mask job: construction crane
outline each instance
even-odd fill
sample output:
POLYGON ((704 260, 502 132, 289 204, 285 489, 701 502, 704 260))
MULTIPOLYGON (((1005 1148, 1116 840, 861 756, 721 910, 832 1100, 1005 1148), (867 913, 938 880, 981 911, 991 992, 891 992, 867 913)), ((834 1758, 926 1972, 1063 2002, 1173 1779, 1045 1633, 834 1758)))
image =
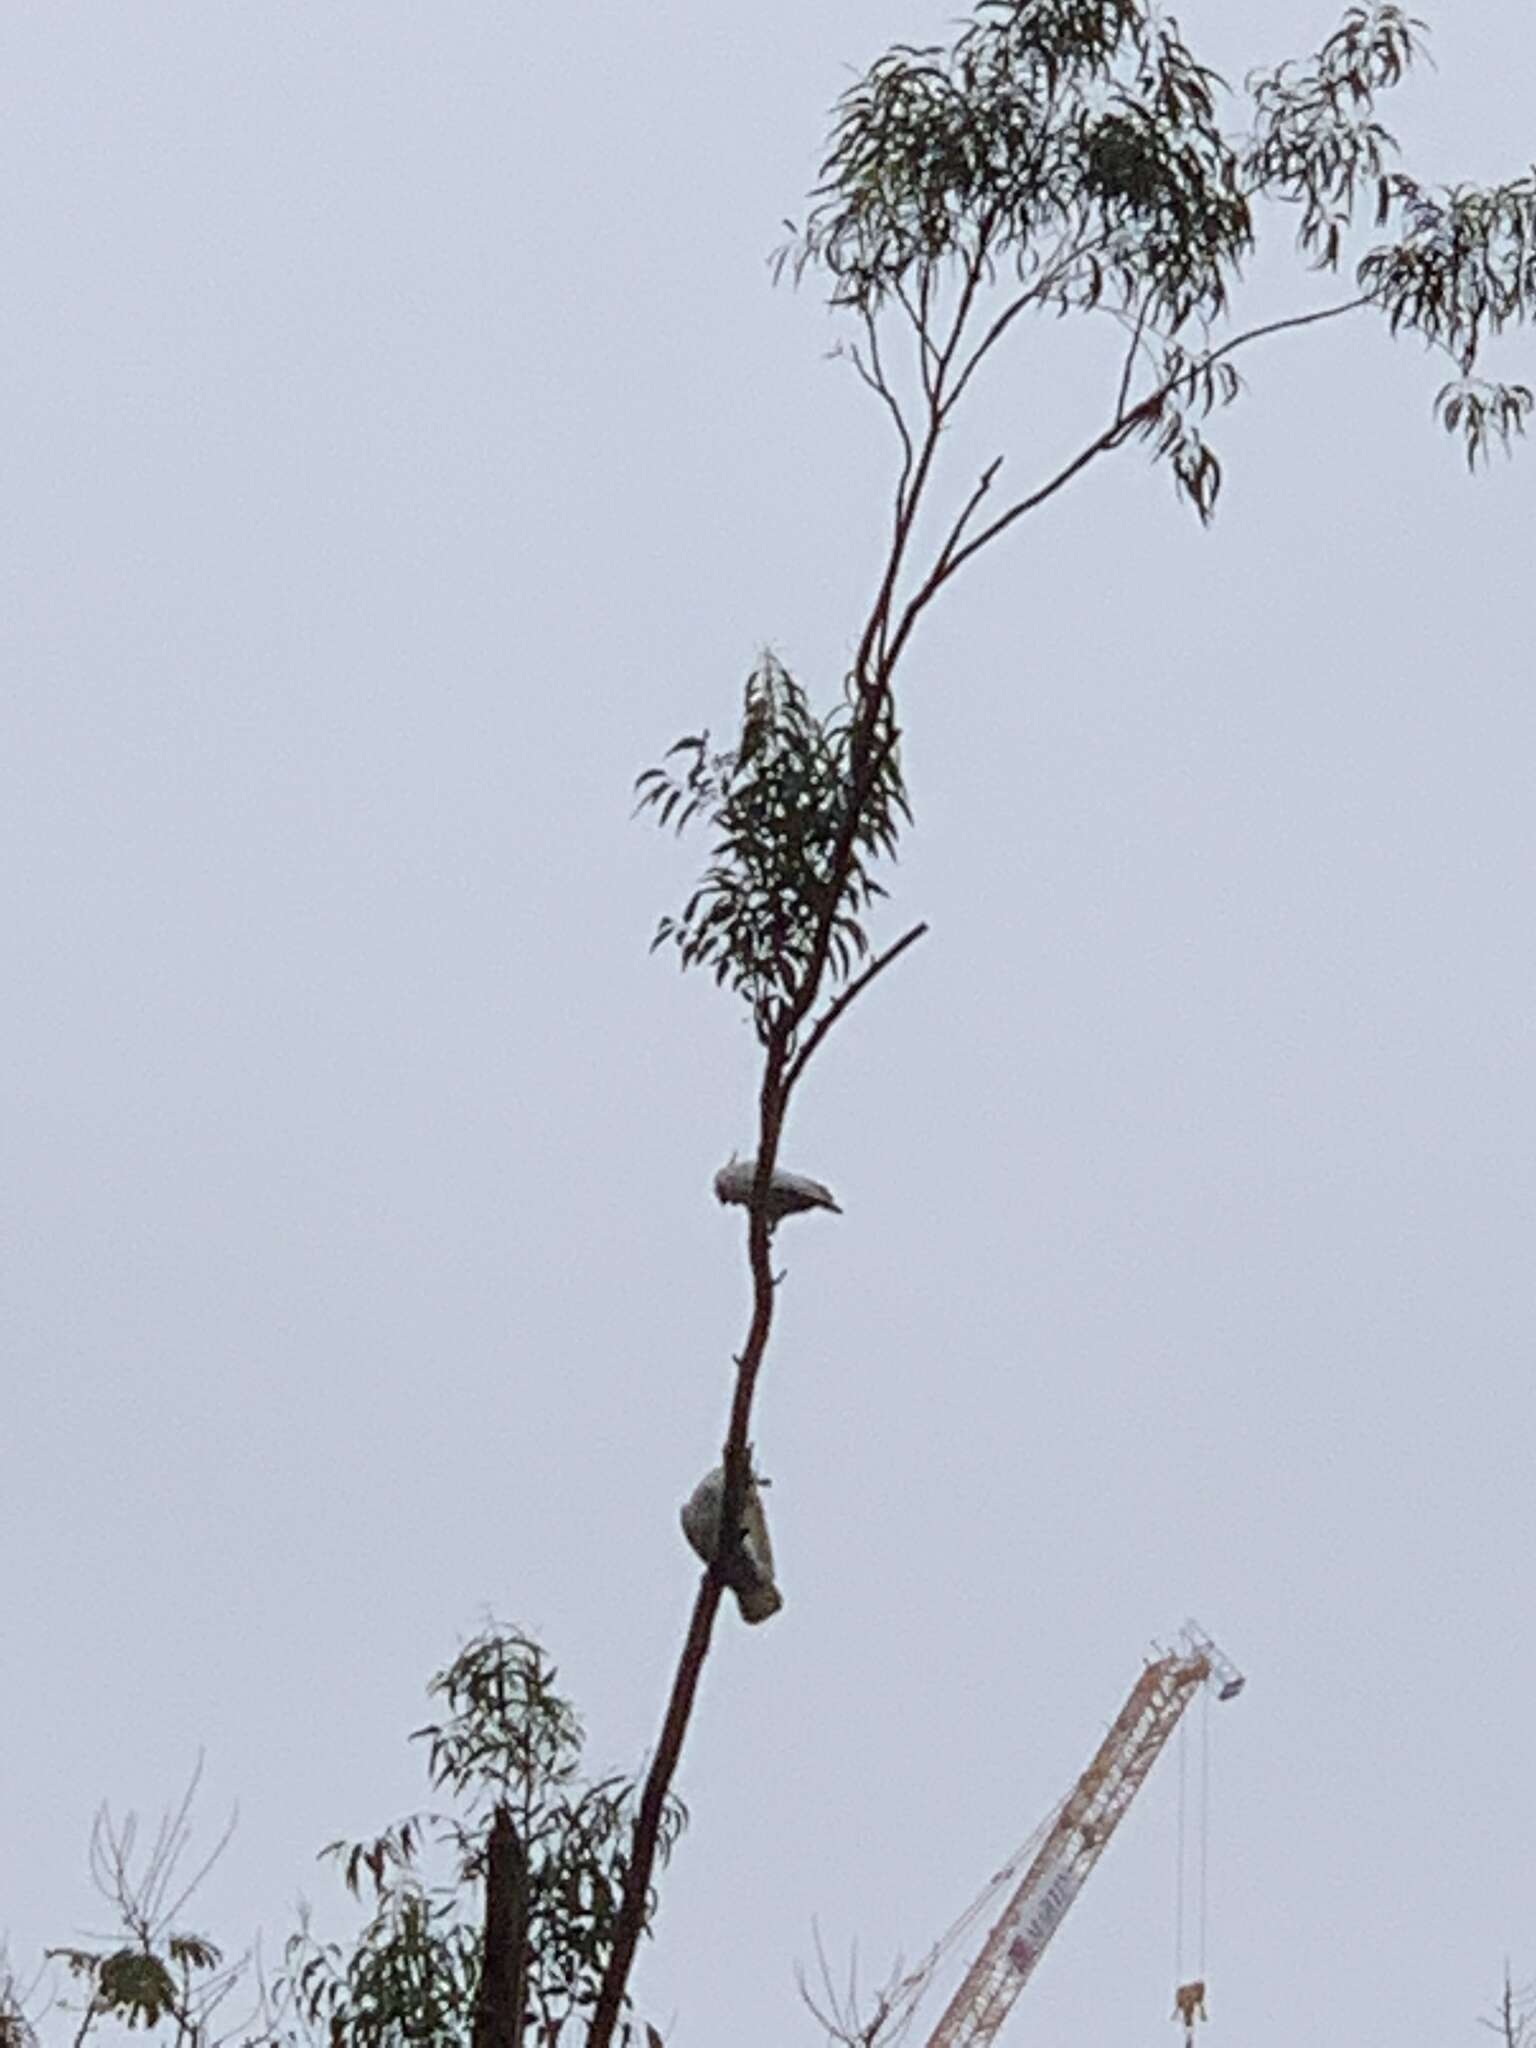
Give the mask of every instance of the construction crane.
MULTIPOLYGON (((992 2043, 1060 1924, 1195 1694, 1208 1685, 1222 1702, 1236 1697, 1246 1681, 1192 1622, 1183 1630, 1178 1647, 1149 1661, 1095 1755, 1044 1832, 1018 1884, 930 2037, 928 2048, 983 2048, 992 2043)), ((1176 2006, 1191 2039, 1195 2014, 1203 2012, 1204 1983, 1178 1987, 1176 2006)))
MULTIPOLYGON (((932 2033, 927 2048, 989 2048, 1069 1908, 1196 1693, 1205 1687, 1223 1701, 1237 1697, 1246 1681, 1192 1621, 1172 1651, 1160 1651, 1148 1662, 1095 1755, 1071 1791, 913 1970, 897 1975, 877 1996, 872 2013, 860 2015, 856 1981, 840 1992, 821 1953, 822 2006, 802 1979, 802 1994, 833 2040, 852 2048, 895 2048, 905 2038, 936 1972, 1007 1892, 1007 1902, 932 2033)), ((1204 2018, 1205 1983, 1199 1979, 1176 1988, 1174 2016, 1184 2021, 1186 2048, 1192 2048, 1196 2020, 1204 2018)), ((1181 1809, 1180 1937, 1184 1878, 1181 1809)))

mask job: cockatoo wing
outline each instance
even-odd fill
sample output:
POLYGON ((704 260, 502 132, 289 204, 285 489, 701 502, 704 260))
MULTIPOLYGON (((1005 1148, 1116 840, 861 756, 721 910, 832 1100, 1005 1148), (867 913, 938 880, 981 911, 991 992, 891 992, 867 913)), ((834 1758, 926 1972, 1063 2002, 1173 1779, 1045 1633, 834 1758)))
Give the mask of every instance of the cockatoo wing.
MULTIPOLYGON (((814 1179, 779 1169, 770 1178, 766 1207, 771 1218, 776 1221, 787 1215, 823 1207, 835 1213, 843 1213, 828 1187, 814 1179)), ((713 1189, 721 1202, 750 1205, 756 1179, 756 1162, 732 1160, 716 1174, 713 1189)))
MULTIPOLYGON (((757 1624, 780 1610, 784 1602, 773 1580, 773 1556, 756 1479, 750 1481, 742 1512, 742 1540, 734 1553, 727 1583, 735 1594, 744 1620, 757 1624)), ((714 1562, 719 1547, 720 1521, 724 1487, 724 1466, 716 1466, 703 1478, 681 1510, 680 1520, 689 1545, 706 1564, 714 1562)))

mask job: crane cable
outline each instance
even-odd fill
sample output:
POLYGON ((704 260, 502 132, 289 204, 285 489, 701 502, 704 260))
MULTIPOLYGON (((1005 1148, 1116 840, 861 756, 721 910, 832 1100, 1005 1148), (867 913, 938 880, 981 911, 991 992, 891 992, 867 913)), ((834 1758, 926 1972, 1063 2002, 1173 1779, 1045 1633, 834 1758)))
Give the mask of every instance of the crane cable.
POLYGON ((1208 1888, 1210 1801, 1210 1688, 1202 1687, 1201 1714, 1201 1779, 1199 1817, 1200 1834, 1198 1860, 1199 1884, 1199 1955, 1198 1974, 1203 1980, 1206 1974, 1209 1893, 1208 1888))
POLYGON ((1176 1836, 1175 1899, 1174 1978, 1176 1986, 1184 1982, 1186 1861, 1187 1767, 1187 1726, 1181 1719, 1177 1739, 1178 1779, 1176 1836))
POLYGON ((1205 1979, 1209 1922, 1210 1738, 1210 1698, 1208 1689, 1202 1688, 1199 1769, 1192 1816, 1187 1718, 1180 1724, 1177 1741, 1178 1763, 1174 1962, 1176 1986, 1185 1983, 1187 1921, 1193 1918, 1194 1978, 1205 1979))

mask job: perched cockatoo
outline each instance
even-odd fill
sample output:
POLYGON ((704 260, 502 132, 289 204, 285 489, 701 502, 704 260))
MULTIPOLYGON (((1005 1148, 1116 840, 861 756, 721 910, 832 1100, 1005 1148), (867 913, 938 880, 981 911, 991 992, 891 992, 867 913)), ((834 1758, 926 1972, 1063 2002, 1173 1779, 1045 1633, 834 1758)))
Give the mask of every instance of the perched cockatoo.
MULTIPOLYGON (((736 1596, 743 1620, 751 1624, 762 1622, 780 1610, 784 1601, 774 1581, 773 1557, 756 1476, 750 1477, 742 1507, 740 1544, 734 1550, 728 1584, 736 1596)), ((713 1563, 718 1549, 724 1484, 724 1465, 713 1468, 695 1489, 679 1515, 690 1546, 706 1564, 713 1563)))
MULTIPOLYGON (((769 1182, 766 1207, 770 1223, 775 1225, 787 1215, 822 1208, 841 1214, 840 1206, 826 1186, 808 1177, 776 1169, 769 1182)), ((738 1161, 734 1158, 715 1175, 714 1190, 720 1203, 735 1203, 750 1206, 757 1173, 756 1160, 738 1161)))

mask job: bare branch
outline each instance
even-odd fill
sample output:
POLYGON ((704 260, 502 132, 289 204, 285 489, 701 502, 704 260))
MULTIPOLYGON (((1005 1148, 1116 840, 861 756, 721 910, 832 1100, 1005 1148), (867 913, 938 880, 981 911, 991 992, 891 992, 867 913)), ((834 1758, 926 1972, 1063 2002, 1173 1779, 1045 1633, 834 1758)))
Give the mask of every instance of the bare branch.
MULTIPOLYGON (((932 371, 937 362, 939 351, 930 331, 928 317, 928 304, 931 293, 931 283, 925 270, 920 279, 919 303, 913 302, 902 279, 896 282, 893 295, 912 328, 917 347, 919 375, 924 393, 931 406, 933 400, 932 371)), ((874 317, 872 310, 866 317, 874 317)))
POLYGON ((857 997, 883 971, 914 943, 928 932, 927 922, 920 922, 872 961, 866 969, 846 986, 817 1021, 809 1037, 789 1065, 785 1078, 786 1098, 797 1083, 810 1059, 833 1026, 857 997))
POLYGON ((1130 342, 1128 346, 1117 392, 1114 417, 1116 421, 1123 419, 1136 359, 1141 347, 1147 312, 1147 301, 1144 297, 1138 306, 1130 342))
POLYGON ((962 541, 967 527, 976 510, 988 495, 992 485, 1003 464, 1003 456, 997 456, 984 470, 953 524, 936 559, 936 568, 942 569, 948 564, 962 541))
POLYGON ((1213 363, 1258 340, 1280 332, 1303 328, 1340 317, 1373 303, 1371 294, 1363 294, 1347 301, 1259 325, 1231 339, 1199 359, 1199 366, 1213 363))
POLYGON ((1021 313, 1029 307, 1049 303, 1061 292, 1065 277, 1081 259, 1107 246, 1109 236, 1076 239, 1064 252, 1059 247, 1053 258, 1043 264, 1033 283, 1009 300, 994 319, 969 357, 946 398, 943 410, 946 416, 955 408, 985 357, 1004 336, 1021 313))
POLYGON ((850 352, 850 358, 862 379, 888 409, 894 423, 903 454, 902 464, 895 491, 896 506, 900 506, 914 462, 913 443, 904 413, 886 374, 880 346, 878 324, 868 311, 863 315, 870 361, 867 367, 856 349, 850 352))
POLYGON ((886 659, 893 668, 918 619, 937 594, 965 563, 1021 518, 1049 501, 1100 455, 1120 446, 1147 419, 1154 416, 1168 394, 1167 385, 1142 400, 1130 413, 1114 421, 1047 482, 1012 505, 945 560, 941 560, 906 605, 886 659))

